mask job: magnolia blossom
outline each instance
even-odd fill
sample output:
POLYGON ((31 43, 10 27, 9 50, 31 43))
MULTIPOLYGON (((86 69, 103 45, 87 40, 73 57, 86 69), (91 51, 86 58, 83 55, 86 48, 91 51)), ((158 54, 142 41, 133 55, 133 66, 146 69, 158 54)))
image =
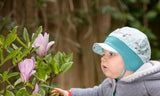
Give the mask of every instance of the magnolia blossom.
POLYGON ((36 83, 34 91, 34 96, 36 96, 36 94, 39 94, 39 87, 37 83, 36 83))
POLYGON ((46 55, 47 52, 51 46, 54 44, 54 41, 49 42, 49 34, 45 33, 44 36, 42 34, 39 34, 38 37, 35 39, 35 41, 34 41, 33 46, 35 48, 39 46, 41 46, 36 51, 37 54, 41 57, 42 56, 46 55), (48 42, 49 42, 49 43, 48 42))
POLYGON ((18 63, 18 65, 20 72, 22 81, 25 82, 29 80, 30 76, 36 72, 37 71, 33 70, 35 66, 35 58, 33 57, 30 58, 32 59, 25 59, 25 60, 18 63))

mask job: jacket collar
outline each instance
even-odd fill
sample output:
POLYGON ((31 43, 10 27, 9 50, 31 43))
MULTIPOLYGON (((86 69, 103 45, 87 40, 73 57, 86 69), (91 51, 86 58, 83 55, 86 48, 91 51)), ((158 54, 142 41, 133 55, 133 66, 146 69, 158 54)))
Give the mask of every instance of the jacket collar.
POLYGON ((131 82, 143 76, 145 76, 156 72, 160 71, 160 62, 158 61, 154 61, 152 60, 142 65, 137 71, 130 75, 121 79, 123 81, 127 82, 131 82))

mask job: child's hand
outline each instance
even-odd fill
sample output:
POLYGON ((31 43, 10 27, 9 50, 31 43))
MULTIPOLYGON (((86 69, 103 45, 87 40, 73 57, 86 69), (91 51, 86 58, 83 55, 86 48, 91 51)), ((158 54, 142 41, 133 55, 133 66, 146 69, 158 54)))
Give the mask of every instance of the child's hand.
POLYGON ((59 94, 64 96, 68 96, 68 92, 65 90, 58 88, 53 88, 55 89, 51 92, 53 93, 52 96, 54 96, 59 93, 59 94))

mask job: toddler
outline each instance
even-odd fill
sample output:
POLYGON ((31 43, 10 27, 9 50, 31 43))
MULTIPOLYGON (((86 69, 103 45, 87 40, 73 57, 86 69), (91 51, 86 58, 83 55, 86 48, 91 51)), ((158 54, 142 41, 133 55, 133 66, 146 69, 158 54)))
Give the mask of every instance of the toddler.
POLYGON ((151 50, 149 42, 147 37, 145 34, 134 28, 128 27, 124 27, 117 29, 110 34, 109 35, 103 43, 95 43, 93 46, 93 51, 98 54, 102 55, 101 60, 101 68, 107 78, 98 86, 91 88, 81 89, 83 88, 72 88, 69 90, 65 90, 57 88, 56 88, 52 91, 52 95, 54 96, 58 93, 64 96, 160 96, 160 62, 156 61, 150 60, 151 54, 151 50))

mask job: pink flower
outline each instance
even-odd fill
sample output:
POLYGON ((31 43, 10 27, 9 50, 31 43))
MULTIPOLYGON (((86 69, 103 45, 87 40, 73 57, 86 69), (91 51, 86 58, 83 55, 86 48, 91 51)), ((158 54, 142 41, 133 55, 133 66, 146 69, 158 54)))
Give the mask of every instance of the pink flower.
POLYGON ((34 92, 34 96, 36 96, 36 94, 39 94, 39 87, 37 83, 36 83, 34 92))
POLYGON ((41 57, 42 56, 46 55, 48 50, 49 50, 50 47, 54 44, 54 41, 49 42, 49 34, 45 33, 44 36, 41 34, 38 35, 38 37, 35 39, 35 41, 34 41, 33 46, 35 48, 39 46, 41 46, 36 51, 37 54, 41 57), (49 43, 48 42, 49 42, 49 43))
POLYGON ((22 81, 25 82, 29 80, 30 76, 36 72, 37 71, 33 70, 35 66, 35 58, 33 57, 30 58, 32 59, 25 59, 25 60, 18 63, 18 65, 20 72, 22 81))

